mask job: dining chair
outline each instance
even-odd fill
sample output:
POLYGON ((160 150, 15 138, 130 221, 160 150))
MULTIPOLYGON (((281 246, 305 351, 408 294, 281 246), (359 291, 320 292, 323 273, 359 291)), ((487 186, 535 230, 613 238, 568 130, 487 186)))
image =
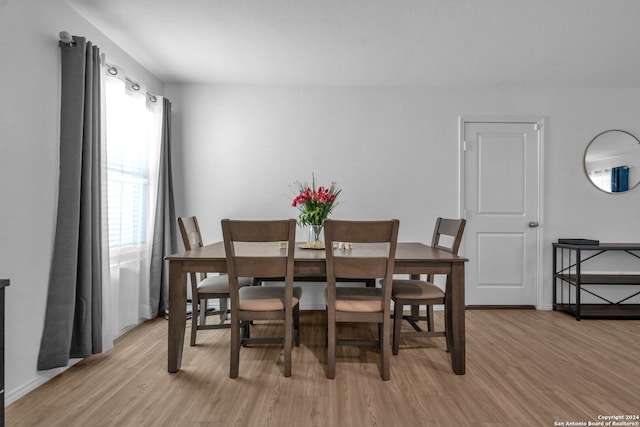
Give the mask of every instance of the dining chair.
POLYGON ((325 247, 327 282, 326 294, 327 306, 327 331, 328 363, 327 377, 333 379, 336 372, 336 345, 374 345, 379 347, 381 356, 380 373, 382 380, 390 380, 390 369, 389 365, 391 349, 390 337, 391 333, 390 323, 391 319, 390 306, 391 286, 371 287, 337 287, 335 282, 341 279, 383 279, 390 285, 393 273, 399 223, 397 219, 382 221, 353 221, 325 220, 325 247), (374 323, 378 325, 378 339, 370 340, 337 338, 336 324, 343 322, 374 323), (334 248, 334 242, 353 242, 353 249, 334 248))
MULTIPOLYGON (((438 304, 444 305, 446 296, 444 291, 438 286, 433 283, 434 275, 427 275, 426 280, 396 279, 392 280, 392 300, 394 304, 393 354, 398 355, 400 338, 417 337, 446 337, 448 350, 450 346, 450 337, 447 333, 449 326, 446 321, 447 317, 445 312, 445 330, 436 331, 434 326, 433 305, 438 304), (414 330, 402 332, 402 320, 408 321, 414 330), (424 317, 419 314, 420 305, 426 305, 426 312, 424 317), (404 309, 406 305, 411 306, 411 314, 404 314, 404 309), (426 321, 427 330, 421 328, 418 321, 426 321)), ((433 247, 457 254, 460 246, 466 222, 466 219, 453 219, 437 218, 431 245, 433 247)))
POLYGON ((221 223, 230 285, 231 311, 230 378, 237 378, 239 373, 240 351, 241 346, 256 343, 284 343, 284 377, 291 376, 292 345, 299 346, 299 302, 302 295, 301 287, 294 287, 294 264, 296 220, 280 220, 252 221, 223 219, 221 223), (284 337, 252 337, 250 330, 252 323, 261 320, 284 320, 284 337), (256 277, 268 279, 279 279, 284 281, 284 286, 277 285, 267 286, 240 286, 240 281, 247 277, 256 277), (281 248, 281 242, 286 242, 286 248, 281 248))
MULTIPOLYGON (((196 335, 198 330, 229 328, 230 324, 226 322, 228 318, 229 283, 227 275, 219 275, 209 276, 205 273, 190 272, 190 276, 192 298, 191 331, 190 346, 196 345, 196 335), (208 299, 219 299, 219 310, 208 308, 208 299), (219 323, 206 324, 206 316, 216 316, 220 316, 219 323)), ((176 218, 178 223, 185 250, 189 251, 203 246, 202 237, 196 216, 176 218)), ((251 285, 253 280, 242 278, 240 286, 251 285)))

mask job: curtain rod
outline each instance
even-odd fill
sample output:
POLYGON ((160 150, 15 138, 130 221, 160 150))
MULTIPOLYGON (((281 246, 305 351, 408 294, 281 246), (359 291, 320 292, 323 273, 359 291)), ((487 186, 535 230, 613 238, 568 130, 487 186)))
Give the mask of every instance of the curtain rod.
MULTIPOLYGON (((71 46, 75 45, 75 41, 68 31, 59 31, 59 38, 62 43, 70 44, 71 46)), ((105 63, 108 73, 114 76, 118 74, 118 68, 114 66, 105 63)), ((130 84, 132 89, 136 91, 140 90, 141 87, 138 83, 131 80, 125 76, 126 82, 130 84)), ((151 102, 157 102, 157 97, 149 92, 145 92, 147 97, 151 102)))
POLYGON ((61 42, 73 45, 75 43, 71 35, 66 31, 63 31, 59 32, 59 37, 61 42))

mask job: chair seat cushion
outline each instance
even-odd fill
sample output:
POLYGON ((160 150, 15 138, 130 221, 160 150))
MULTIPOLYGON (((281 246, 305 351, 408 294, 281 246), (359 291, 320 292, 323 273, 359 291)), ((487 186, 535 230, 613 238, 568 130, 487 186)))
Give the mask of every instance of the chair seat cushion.
MULTIPOLYGON (((239 309, 249 311, 280 311, 284 310, 285 289, 283 286, 247 286, 239 289, 239 309)), ((292 307, 298 304, 302 294, 302 289, 299 287, 294 287, 293 292, 292 307)))
POLYGON ((382 305, 382 288, 346 287, 336 287, 336 311, 349 312, 381 312, 383 308, 382 305))
MULTIPOLYGON (((198 283, 197 287, 199 293, 228 293, 229 289, 228 276, 224 275, 218 275, 216 276, 208 276, 198 283)), ((253 279, 251 278, 239 278, 238 282, 240 287, 247 286, 251 286, 253 279)))
POLYGON ((445 297, 445 293, 437 286, 430 282, 415 280, 393 280, 392 285, 392 298, 396 299, 414 299, 419 300, 442 299, 445 297))

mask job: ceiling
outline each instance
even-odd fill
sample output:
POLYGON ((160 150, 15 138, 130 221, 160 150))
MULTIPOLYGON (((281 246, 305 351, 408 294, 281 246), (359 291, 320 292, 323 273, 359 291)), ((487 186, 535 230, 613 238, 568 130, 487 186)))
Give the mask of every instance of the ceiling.
POLYGON ((153 74, 165 83, 208 83, 231 84, 467 87, 573 87, 640 88, 640 1, 632 0, 219 0, 66 0, 70 5, 153 74))

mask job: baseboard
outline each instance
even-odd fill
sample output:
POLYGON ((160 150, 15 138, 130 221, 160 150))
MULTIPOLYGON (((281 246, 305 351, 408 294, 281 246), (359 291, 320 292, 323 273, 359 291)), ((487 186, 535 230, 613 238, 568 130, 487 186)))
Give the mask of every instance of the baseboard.
MULTIPOLYGON (((300 310, 322 310, 322 311, 326 310, 326 306, 323 302, 322 304, 315 303, 311 304, 301 304, 300 306, 300 310)), ((433 307, 434 311, 442 311, 444 310, 444 306, 442 305, 434 305, 433 307)), ((393 311, 394 306, 393 301, 391 304, 391 308, 393 311)), ((424 305, 421 306, 424 308, 424 305)))
POLYGON ((38 377, 14 390, 5 390, 5 407, 16 401, 47 382, 58 375, 62 373, 83 359, 79 358, 80 359, 73 359, 69 361, 69 365, 65 367, 51 369, 46 371, 38 371, 38 377))
POLYGON ((308 304, 302 305, 301 303, 300 308, 300 310, 304 311, 309 310, 307 311, 320 310, 324 311, 326 309, 326 305, 316 304, 308 304))
POLYGON ((531 305, 468 305, 464 307, 467 310, 481 310, 510 309, 531 309, 535 310, 535 306, 531 305))

